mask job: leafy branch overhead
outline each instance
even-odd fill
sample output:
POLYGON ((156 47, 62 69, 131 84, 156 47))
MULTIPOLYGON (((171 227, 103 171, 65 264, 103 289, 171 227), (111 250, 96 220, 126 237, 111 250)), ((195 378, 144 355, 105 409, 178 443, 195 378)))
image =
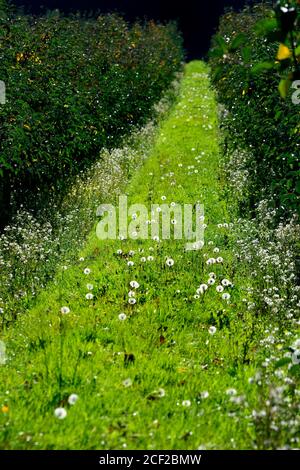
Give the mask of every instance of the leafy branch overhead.
MULTIPOLYGON (((292 83, 300 78, 300 1, 292 0, 288 2, 280 0, 277 3, 271 17, 265 20, 260 21, 256 26, 256 30, 259 35, 265 37, 268 42, 279 43, 276 55, 275 60, 266 63, 266 69, 273 69, 280 75, 281 79, 279 85, 279 91, 282 98, 286 98, 292 83)), ((254 71, 258 71, 261 64, 254 65, 254 71)))
POLYGON ((240 12, 229 11, 221 18, 218 33, 213 37, 210 53, 210 62, 214 84, 225 110, 221 123, 226 133, 226 144, 228 151, 246 149, 250 154, 247 170, 249 174, 248 182, 252 208, 264 197, 269 197, 284 216, 290 211, 298 212, 300 194, 299 173, 300 123, 299 117, 300 107, 298 102, 300 78, 299 72, 300 62, 300 0, 296 1, 280 2, 273 8, 265 2, 256 4, 252 7, 246 7, 240 12))
POLYGON ((295 80, 300 79, 300 0, 279 0, 273 10, 269 9, 266 17, 260 19, 252 25, 253 32, 260 42, 260 46, 264 48, 266 53, 266 60, 257 60, 255 50, 249 44, 248 36, 242 32, 234 32, 231 37, 227 36, 225 37, 219 34, 215 36, 213 46, 210 52, 210 58, 223 58, 223 63, 216 71, 216 78, 219 78, 226 73, 226 64, 238 64, 245 65, 249 70, 249 74, 255 75, 260 73, 271 72, 277 74, 280 81, 278 88, 282 98, 286 98, 290 88, 295 80), (274 49, 274 53, 268 56, 269 49, 274 49), (239 51, 239 58, 236 57, 236 51, 239 51))

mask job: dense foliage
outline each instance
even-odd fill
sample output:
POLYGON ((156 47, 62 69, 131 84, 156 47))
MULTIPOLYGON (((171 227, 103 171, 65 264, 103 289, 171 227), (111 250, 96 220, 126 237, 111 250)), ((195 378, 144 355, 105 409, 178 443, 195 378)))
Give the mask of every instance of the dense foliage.
POLYGON ((182 58, 181 40, 173 24, 163 25, 153 23, 129 25, 118 15, 106 15, 91 19, 78 16, 64 17, 57 10, 44 17, 36 17, 6 13, 1 1, 2 11, 0 18, 0 79, 6 83, 6 104, 0 106, 0 195, 2 205, 8 206, 11 188, 22 187, 23 195, 27 187, 31 193, 39 188, 64 187, 67 179, 98 158, 100 148, 113 146, 136 125, 142 125, 151 115, 153 106, 174 78, 175 73, 180 69, 182 58))
POLYGON ((251 8, 247 7, 240 13, 228 12, 221 19, 218 33, 214 36, 210 53, 210 61, 213 73, 214 83, 218 91, 219 99, 224 105, 222 124, 225 130, 225 141, 229 151, 247 151, 250 156, 247 161, 247 183, 248 193, 246 200, 251 209, 263 198, 271 199, 275 208, 280 208, 282 215, 299 209, 300 186, 299 173, 300 136, 300 106, 296 98, 299 74, 300 54, 300 3, 293 0, 289 2, 278 2, 274 11, 268 3, 263 3, 251 8))

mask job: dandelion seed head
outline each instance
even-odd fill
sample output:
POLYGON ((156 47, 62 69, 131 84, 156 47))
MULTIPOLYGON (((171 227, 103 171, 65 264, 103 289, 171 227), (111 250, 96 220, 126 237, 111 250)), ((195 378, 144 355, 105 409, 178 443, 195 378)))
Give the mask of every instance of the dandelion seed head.
POLYGON ((131 386, 132 386, 133 383, 131 379, 129 378, 126 379, 122 382, 124 387, 127 388, 131 386))
POLYGON ((227 394, 225 395, 233 396, 237 394, 237 393, 236 389, 232 388, 228 388, 230 389, 227 389, 225 393, 227 394))
POLYGON ((231 296, 230 295, 229 293, 223 293, 222 295, 222 299, 225 300, 229 300, 231 296))
POLYGON ((215 334, 217 330, 215 326, 210 326, 208 330, 209 334, 213 335, 215 334))
POLYGON ((205 292, 208 288, 208 285, 206 284, 201 284, 197 290, 196 292, 199 294, 201 294, 201 295, 205 293, 205 292))
POLYGON ((66 314, 70 313, 70 311, 69 307, 65 306, 61 308, 61 312, 62 314, 66 314))
POLYGON ((77 401, 79 397, 78 396, 77 394, 71 394, 68 398, 68 402, 70 405, 74 405, 77 401))
POLYGON ((139 284, 137 281, 131 281, 130 284, 131 287, 134 288, 139 288, 140 285, 139 284))
POLYGON ((174 260, 172 258, 168 258, 166 261, 166 265, 170 267, 172 267, 174 264, 174 260))
POLYGON ((55 409, 54 414, 56 418, 61 419, 62 419, 66 418, 67 414, 67 410, 66 412, 65 408, 59 407, 55 409))
POLYGON ((182 406, 185 407, 190 407, 191 405, 191 401, 189 400, 183 400, 182 402, 182 406))

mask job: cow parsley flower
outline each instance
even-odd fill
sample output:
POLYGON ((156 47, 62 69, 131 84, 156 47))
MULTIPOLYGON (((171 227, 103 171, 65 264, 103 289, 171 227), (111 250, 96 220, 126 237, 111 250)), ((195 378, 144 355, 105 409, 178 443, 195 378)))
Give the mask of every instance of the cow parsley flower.
POLYGON ((299 364, 300 364, 300 349, 296 350, 292 353, 292 363, 296 365, 299 364))

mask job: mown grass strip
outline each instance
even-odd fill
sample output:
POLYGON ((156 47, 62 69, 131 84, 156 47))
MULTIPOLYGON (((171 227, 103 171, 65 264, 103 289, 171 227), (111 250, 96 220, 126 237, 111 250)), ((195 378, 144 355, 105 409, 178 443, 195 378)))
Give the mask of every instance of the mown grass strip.
POLYGON ((7 348, 8 363, 1 366, 1 382, 0 403, 5 408, 0 415, 1 435, 1 448, 86 449, 193 449, 204 446, 210 448, 243 448, 249 446, 245 421, 228 416, 236 407, 225 392, 231 386, 246 394, 251 368, 245 346, 252 321, 237 316, 240 294, 238 288, 224 289, 232 295, 229 300, 223 300, 216 287, 224 278, 234 282, 234 270, 230 254, 230 227, 217 225, 230 222, 220 186, 217 117, 215 97, 210 87, 207 66, 199 62, 187 64, 178 101, 167 120, 162 123, 159 135, 150 157, 128 187, 129 203, 138 203, 163 202, 190 203, 201 202, 205 205, 206 243, 203 251, 185 252, 185 240, 156 242, 152 240, 100 241, 93 232, 82 254, 83 260, 58 274, 55 282, 39 296, 35 306, 1 337, 7 348), (207 281, 212 270, 218 280, 202 295, 195 294, 199 285, 207 281), (67 416, 61 420, 54 416, 54 410, 59 407, 66 408, 67 416), (225 261, 212 265, 206 265, 207 258, 221 256, 225 261), (136 304, 130 305, 128 301, 128 291, 136 291, 136 304), (79 396, 74 406, 67 402, 71 393, 79 396), (166 266, 166 258, 174 259, 174 266, 166 266), (131 280, 140 283, 138 288, 130 287, 131 280), (63 306, 71 310, 68 314, 60 314, 63 306), (127 316, 125 320, 118 319, 121 312, 127 316), (87 300, 86 293, 92 293, 94 298, 87 300))

